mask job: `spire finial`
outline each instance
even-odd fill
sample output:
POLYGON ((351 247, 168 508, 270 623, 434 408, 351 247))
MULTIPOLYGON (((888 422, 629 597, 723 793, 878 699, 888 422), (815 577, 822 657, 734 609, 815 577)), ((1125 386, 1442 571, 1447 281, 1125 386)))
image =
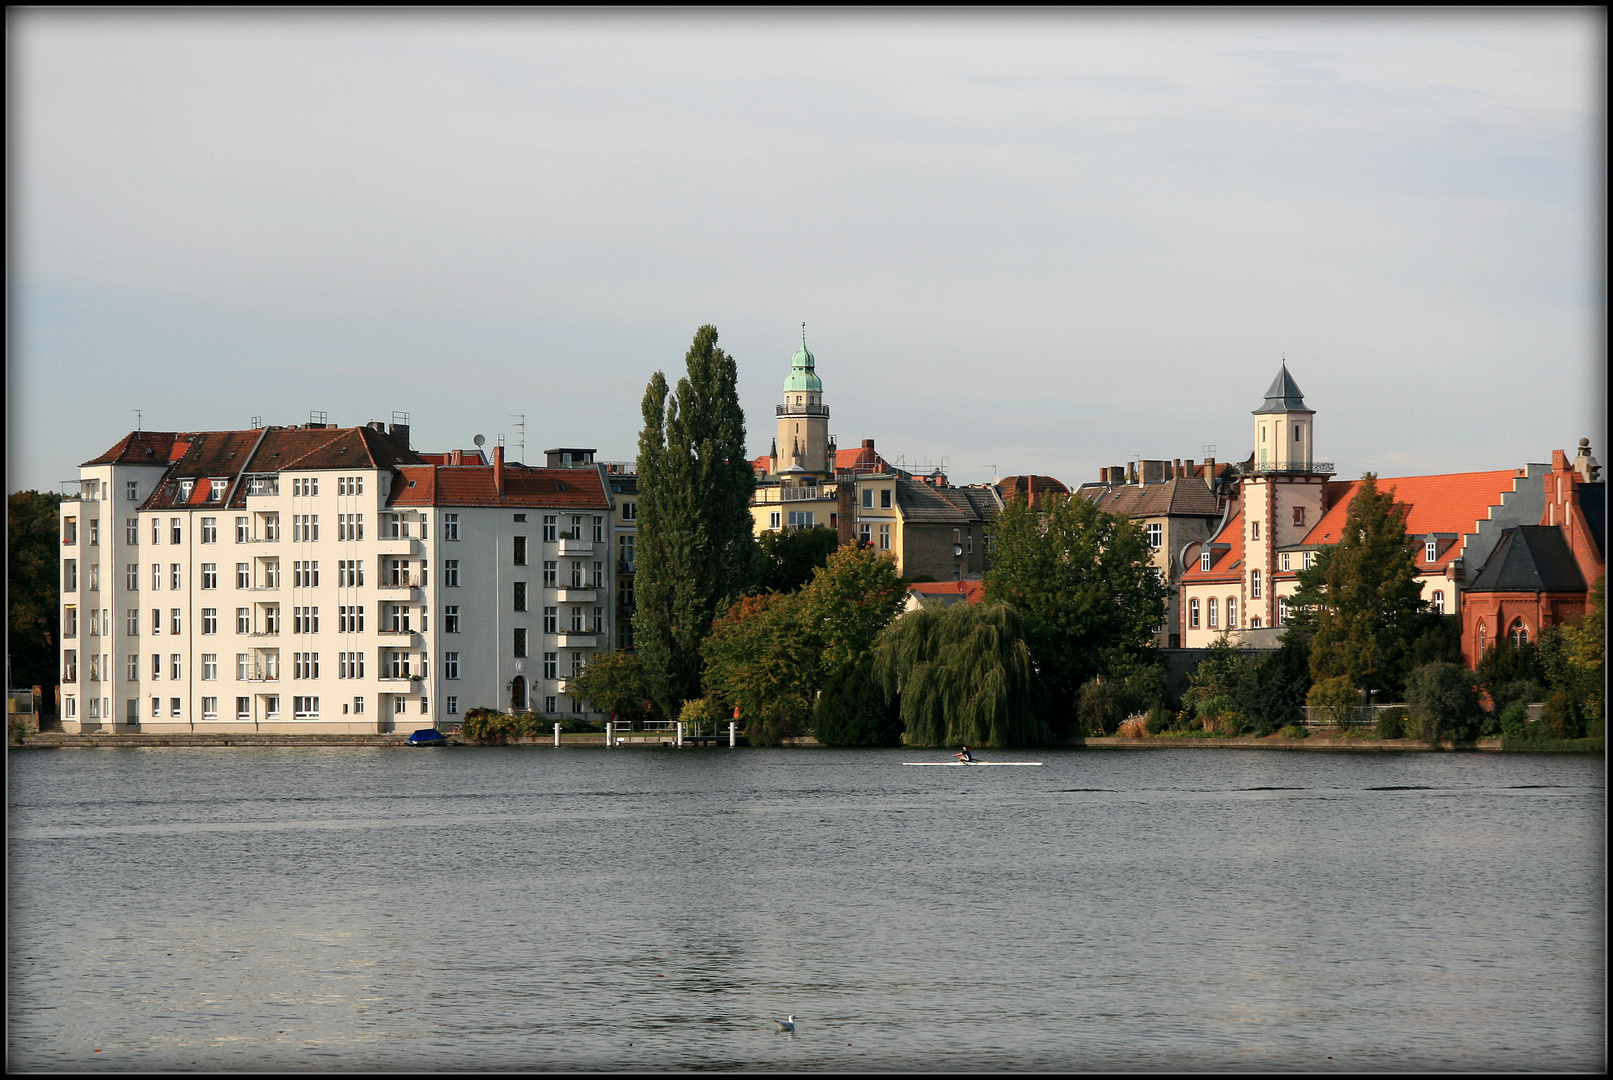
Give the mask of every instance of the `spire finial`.
POLYGON ((805 349, 806 347, 805 328, 806 324, 803 320, 802 327, 802 348, 805 349))

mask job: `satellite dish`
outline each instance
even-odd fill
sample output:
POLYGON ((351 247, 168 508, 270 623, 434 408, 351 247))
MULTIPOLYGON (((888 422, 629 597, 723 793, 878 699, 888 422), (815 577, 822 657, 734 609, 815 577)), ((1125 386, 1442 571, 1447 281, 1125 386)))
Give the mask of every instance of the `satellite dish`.
POLYGON ((473 439, 474 444, 479 448, 485 444, 485 436, 480 434, 476 434, 473 439))

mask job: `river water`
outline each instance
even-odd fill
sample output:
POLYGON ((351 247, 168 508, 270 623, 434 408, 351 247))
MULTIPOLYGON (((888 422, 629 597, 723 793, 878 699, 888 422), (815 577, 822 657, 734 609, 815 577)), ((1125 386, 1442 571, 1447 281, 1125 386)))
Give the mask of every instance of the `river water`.
POLYGON ((912 768, 902 761, 945 758, 927 751, 527 748, 410 750, 335 747, 12 751, 9 760, 9 1066, 30 1070, 289 1069, 1209 1070, 1587 1069, 1605 1065, 1604 763, 1578 756, 1196 750, 995 752, 997 759, 1045 760, 1043 768, 912 768), (794 1035, 771 1023, 790 1012, 799 1018, 794 1035))

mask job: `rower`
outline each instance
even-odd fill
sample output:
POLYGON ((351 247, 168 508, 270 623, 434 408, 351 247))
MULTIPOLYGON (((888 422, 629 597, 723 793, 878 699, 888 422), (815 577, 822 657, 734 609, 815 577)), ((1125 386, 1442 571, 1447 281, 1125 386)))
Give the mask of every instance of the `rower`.
POLYGON ((976 762, 967 746, 963 746, 960 752, 954 755, 960 762, 967 764, 976 762))

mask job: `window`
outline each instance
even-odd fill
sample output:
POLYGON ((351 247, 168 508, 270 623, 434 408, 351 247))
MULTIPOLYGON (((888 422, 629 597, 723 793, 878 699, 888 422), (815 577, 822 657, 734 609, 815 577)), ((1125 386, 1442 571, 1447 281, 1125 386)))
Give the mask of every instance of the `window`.
POLYGON ((263 539, 267 541, 277 541, 279 537, 279 513, 265 513, 263 517, 263 539))
POLYGON ((552 679, 557 678, 557 653, 553 652, 545 652, 543 662, 543 677, 547 679, 552 679))
POLYGON ((1207 615, 1207 627, 1211 629, 1218 629, 1218 603, 1217 599, 1212 597, 1207 599, 1206 603, 1207 615))
POLYGON ((769 527, 774 530, 779 530, 781 523, 781 513, 777 511, 772 511, 769 515, 769 527))
POLYGON ((457 680, 459 676, 459 653, 454 651, 444 653, 443 672, 443 679, 448 680, 457 680))
POLYGON ((201 589, 206 590, 217 589, 217 563, 202 563, 201 568, 201 589))
POLYGON ((201 543, 206 544, 216 543, 218 531, 216 517, 202 517, 201 522, 201 543))
POLYGON ((338 541, 363 541, 363 513, 348 513, 346 514, 338 514, 338 541))
POLYGON ((183 654, 175 653, 170 655, 170 677, 176 681, 182 679, 182 668, 183 654))
POLYGON ((548 634, 557 633, 557 608, 552 606, 548 606, 543 608, 543 631, 548 634))
POLYGON ((128 545, 138 545, 138 518, 130 518, 125 520, 125 540, 128 545))
POLYGON ((604 619, 603 614, 603 607, 595 607, 594 611, 592 631, 596 634, 602 634, 604 629, 603 626, 604 619))
POLYGON ((89 576, 87 585, 88 591, 99 591, 99 576, 100 564, 92 562, 89 567, 89 576))
POLYGON ((78 564, 77 559, 63 559, 63 591, 71 592, 77 590, 78 564))
POLYGON ((892 504, 892 491, 888 488, 882 488, 879 493, 880 495, 880 508, 891 508, 892 504))
POLYGON ((873 508, 873 489, 869 487, 864 487, 861 492, 862 498, 862 508, 873 508))
POLYGON ((293 478, 293 496, 299 496, 310 497, 318 495, 319 477, 309 477, 307 478, 293 478))
POLYGON ((126 609, 126 634, 129 636, 138 636, 139 616, 139 608, 126 609))
POLYGON ((218 669, 217 654, 211 653, 204 653, 201 658, 202 666, 202 672, 201 677, 203 681, 212 681, 218 678, 218 669))
POLYGON ((879 550, 889 550, 891 547, 891 526, 888 524, 879 524, 879 550))
POLYGON ((363 494, 363 476, 349 476, 347 477, 338 477, 338 495, 354 496, 363 494))
POLYGON ((1253 540, 1259 540, 1260 536, 1260 521, 1250 521, 1250 538, 1253 540))
POLYGON ((1150 523, 1146 525, 1147 541, 1150 547, 1156 550, 1162 546, 1162 539, 1163 527, 1162 523, 1150 523))
POLYGON ((89 537, 88 540, 89 545, 94 546, 99 546, 99 535, 98 518, 93 518, 88 520, 89 537))
POLYGON ((556 523, 557 519, 555 515, 546 515, 543 519, 543 540, 546 542, 554 542, 557 538, 557 530, 556 523))
POLYGON ((62 682, 67 683, 77 682, 77 650, 68 649, 63 651, 62 672, 62 682))
POLYGON ((235 715, 238 720, 243 720, 250 719, 251 714, 250 707, 250 697, 242 696, 235 697, 235 715))
POLYGON ((593 577, 592 582, 594 587, 598 588, 604 586, 604 564, 601 560, 593 563, 593 577))
POLYGON ((338 586, 343 587, 358 587, 363 585, 363 560, 338 560, 338 586))
MULTIPOLYGON (((636 568, 636 534, 621 534, 619 538, 619 569, 624 572, 634 572, 636 568)), ((776 529, 776 520, 774 525, 776 529)))
POLYGON ((1291 570, 1290 553, 1282 553, 1280 556, 1280 569, 1285 572, 1291 570))
POLYGON ((1261 571, 1257 569, 1251 571, 1251 597, 1257 599, 1261 597, 1261 571))
POLYGON ((1301 442, 1301 425, 1295 424, 1293 428, 1294 440, 1296 442, 1301 442))
POLYGON ((1303 526, 1305 523, 1305 507, 1296 505, 1293 509, 1293 524, 1296 526, 1303 526))
POLYGON ((64 545, 72 545, 77 544, 77 520, 76 516, 65 516, 63 519, 63 533, 62 540, 64 545))
POLYGON ((160 608, 152 608, 152 615, 153 635, 161 635, 162 612, 160 608))
POLYGON ((250 541, 250 535, 249 518, 244 516, 239 516, 235 518, 235 543, 245 543, 250 541))
POLYGON ((1229 597, 1226 601, 1226 625, 1228 629, 1234 629, 1237 625, 1237 599, 1229 597))
POLYGON ((518 627, 513 630, 513 655, 516 657, 525 657, 527 654, 527 629, 518 627))
POLYGON ((97 653, 89 655, 89 668, 88 677, 91 682, 101 682, 101 655, 97 653))
POLYGON ((292 633, 297 634, 309 634, 318 632, 319 610, 317 606, 295 606, 293 610, 293 622, 292 633))
MULTIPOLYGON (((582 652, 573 652, 570 674, 573 677, 577 676, 581 671, 584 665, 582 652)), ((575 699, 574 702, 574 711, 576 711, 575 706, 575 699)))
POLYGON ((1438 553, 1438 542, 1434 539, 1428 539, 1425 544, 1425 561, 1431 563, 1436 560, 1438 553))
POLYGON ((293 515, 292 542, 317 542, 319 538, 319 515, 315 514, 311 515, 293 515))
POLYGON ((338 633, 353 633, 364 632, 364 609, 362 605, 339 605, 339 614, 338 633))
POLYGON ((264 695, 264 705, 265 717, 269 719, 278 718, 280 714, 279 703, 279 695, 264 695))
POLYGON ((250 608, 244 607, 239 607, 235 609, 236 615, 236 634, 251 634, 250 608))
POLYGON ((557 584, 557 561, 547 560, 543 564, 543 583, 545 587, 555 587, 557 584))
POLYGON ((513 582, 513 609, 516 611, 526 611, 526 582, 522 581, 513 582))
POLYGON ((315 679, 319 677, 319 654, 315 652, 294 652, 293 657, 293 679, 315 679))
POLYGON ((1288 603, 1286 597, 1279 597, 1277 603, 1277 625, 1286 625, 1288 617, 1288 603))
POLYGON ((279 606, 275 604, 263 605, 263 633, 267 635, 275 635, 279 633, 279 606))
POLYGON ((89 611, 89 635, 98 637, 101 633, 101 628, 100 609, 92 608, 89 611))
POLYGON ((126 659, 126 678, 130 681, 139 681, 139 676, 140 658, 139 654, 127 654, 126 659))
POLYGON ((444 606, 443 633, 460 633, 459 614, 459 605, 444 606))
POLYGON ((177 635, 183 632, 181 624, 182 616, 182 608, 171 608, 171 632, 177 635))
POLYGON ((408 678, 411 672, 411 668, 408 653, 400 651, 393 651, 387 654, 388 666, 386 670, 389 677, 393 679, 399 679, 408 678))
POLYGON ((514 565, 522 566, 526 565, 526 536, 515 536, 513 539, 513 553, 512 557, 514 565))
POLYGON ((338 677, 342 679, 358 679, 364 677, 364 653, 360 651, 345 651, 339 652, 338 677))
POLYGON ((621 503, 622 519, 625 521, 636 521, 636 502, 629 502, 621 503))
POLYGON ((445 712, 450 715, 456 715, 459 713, 458 696, 448 696, 444 698, 445 704, 445 712))
POLYGON ((872 524, 866 523, 859 523, 859 543, 868 546, 872 547, 872 524))
POLYGON ((294 717, 299 719, 310 718, 319 718, 319 696, 294 696, 294 717))
POLYGON ((1302 565, 1303 569, 1310 569, 1314 561, 1314 552, 1307 551, 1302 554, 1302 565))
POLYGON ((252 677, 252 669, 250 661, 250 654, 246 653, 236 653, 236 679, 239 681, 245 681, 252 677))
POLYGON ((139 563, 126 564, 126 576, 125 589, 138 591, 139 563))
POLYGON ((1509 636, 1514 647, 1521 648, 1529 644, 1529 630, 1521 618, 1514 620, 1509 630, 1509 636))
POLYGON ((572 588, 579 588, 584 585, 583 572, 583 561, 574 559, 571 563, 571 572, 570 583, 572 588))
POLYGON ((182 587, 182 582, 183 568, 181 563, 170 564, 170 588, 178 592, 182 587))
POLYGON ((152 533, 152 544, 160 544, 161 528, 161 523, 160 518, 154 517, 151 519, 152 533))
POLYGON ((182 543, 182 531, 181 533, 182 522, 182 518, 171 518, 170 522, 171 542, 176 545, 182 543))
POLYGON ((1445 596, 1444 592, 1440 590, 1436 590, 1432 595, 1432 605, 1433 611, 1437 614, 1445 614, 1445 596))
POLYGON ((459 539, 458 533, 459 527, 459 516, 456 512, 452 514, 444 514, 442 525, 442 539, 446 541, 455 541, 459 539))
POLYGON ((557 712, 557 698, 554 696, 546 696, 544 699, 544 712, 552 714, 557 712))
POLYGON ((445 560, 443 568, 443 587, 459 587, 459 560, 445 560))
POLYGON ((1201 563, 1200 568, 1202 572, 1207 572, 1212 568, 1213 555, 1211 551, 1205 550, 1201 555, 1201 563))
POLYGON ((572 607, 571 612, 570 629, 572 633, 580 633, 584 631, 584 621, 583 608, 579 607, 572 607))
POLYGON ((202 634, 207 635, 217 634, 217 608, 203 608, 201 612, 202 634))
POLYGON ((602 516, 595 516, 593 519, 593 542, 597 544, 604 542, 604 529, 602 516))
POLYGON ((131 501, 139 501, 139 486, 137 481, 125 481, 126 500, 131 501))
POLYGON ((1477 627, 1477 642, 1479 655, 1482 656, 1485 651, 1486 646, 1487 628, 1484 621, 1480 620, 1477 627))
POLYGON ((319 586, 319 565, 317 560, 300 560, 294 562, 294 575, 293 586, 308 588, 319 586))
POLYGON ((353 703, 353 713, 358 714, 363 714, 365 710, 365 698, 362 696, 355 696, 353 703))

